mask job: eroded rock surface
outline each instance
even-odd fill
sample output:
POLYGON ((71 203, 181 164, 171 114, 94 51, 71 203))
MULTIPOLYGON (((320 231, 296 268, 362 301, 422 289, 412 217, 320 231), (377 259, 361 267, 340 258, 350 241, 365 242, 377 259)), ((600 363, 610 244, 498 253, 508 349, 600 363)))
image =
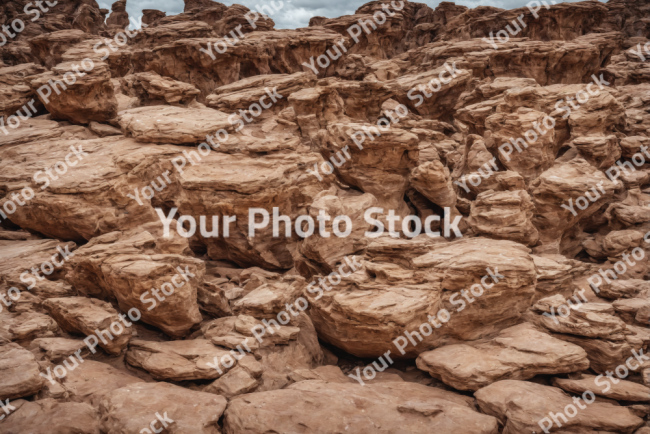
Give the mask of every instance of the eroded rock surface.
POLYGON ((340 17, 313 17, 299 29, 274 29, 294 10, 278 1, 250 8, 207 0, 184 0, 183 13, 143 9, 141 29, 136 6, 127 0, 112 1, 110 12, 91 0, 49 2, 0 1, 0 326, 0 433, 197 433, 512 433, 547 431, 561 433, 643 433, 649 423, 650 363, 644 359, 650 344, 650 54, 650 10, 645 0, 534 4, 511 10, 490 6, 470 8, 443 1, 434 7, 408 1, 354 5, 354 13, 340 17), (596 400, 570 416, 573 404, 593 391, 596 400), (563 427, 548 418, 564 412, 568 418, 563 427))

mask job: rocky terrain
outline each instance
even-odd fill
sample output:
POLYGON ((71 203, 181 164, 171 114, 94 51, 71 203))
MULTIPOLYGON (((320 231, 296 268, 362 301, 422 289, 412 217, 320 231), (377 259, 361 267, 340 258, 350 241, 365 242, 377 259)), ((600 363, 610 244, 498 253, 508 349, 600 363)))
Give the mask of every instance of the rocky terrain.
POLYGON ((592 1, 552 5, 537 0, 515 11, 482 6, 472 10, 446 1, 435 8, 407 1, 369 2, 348 17, 312 17, 308 27, 294 30, 275 29, 274 15, 282 13, 283 2, 261 2, 259 11, 205 0, 185 0, 185 13, 172 16, 152 9, 130 18, 123 0, 104 10, 93 0, 35 2, 11 0, 0 3, 0 315, 0 432, 8 434, 134 434, 138 433, 213 434, 397 434, 650 433, 650 135, 650 2, 643 0, 592 1))

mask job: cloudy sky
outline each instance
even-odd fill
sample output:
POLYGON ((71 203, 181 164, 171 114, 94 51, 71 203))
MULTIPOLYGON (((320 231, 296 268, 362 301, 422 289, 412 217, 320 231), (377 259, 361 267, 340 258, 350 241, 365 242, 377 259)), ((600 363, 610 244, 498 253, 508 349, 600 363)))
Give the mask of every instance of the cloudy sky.
MULTIPOLYGON (((272 17, 276 24, 276 28, 292 28, 307 27, 310 17, 317 16, 323 16, 331 18, 354 13, 356 9, 369 0, 291 0, 285 2, 281 9, 272 17)), ((164 11, 169 15, 173 15, 183 12, 184 0, 127 0, 127 11, 131 17, 140 17, 142 9, 156 9, 164 11)), ((510 9, 524 6, 530 0, 459 0, 455 3, 472 8, 483 5, 510 9)), ((221 0, 225 5, 242 4, 252 9, 257 5, 269 4, 271 0, 241 0, 235 1, 221 0)), ((97 0, 100 7, 109 9, 114 0, 97 0)), ((427 4, 434 9, 441 2, 437 0, 420 1, 427 4)), ((281 4, 281 0, 275 0, 277 5, 281 4)))

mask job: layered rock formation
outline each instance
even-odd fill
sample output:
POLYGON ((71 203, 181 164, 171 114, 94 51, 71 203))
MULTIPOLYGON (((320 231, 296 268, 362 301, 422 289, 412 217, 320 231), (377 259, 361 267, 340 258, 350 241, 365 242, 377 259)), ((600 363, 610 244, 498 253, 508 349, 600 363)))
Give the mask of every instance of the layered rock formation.
POLYGON ((434 8, 409 1, 364 3, 351 15, 337 18, 313 17, 305 29, 274 29, 283 2, 260 3, 259 10, 207 0, 186 0, 183 13, 169 16, 155 9, 142 10, 142 28, 131 30, 126 0, 113 2, 110 14, 93 0, 46 2, 40 8, 26 0, 11 0, 0 3, 0 38, 0 396, 1 433, 339 433, 646 433, 650 428, 650 260, 650 9, 644 0, 542 4, 511 10, 483 6, 471 9, 444 1, 434 8))

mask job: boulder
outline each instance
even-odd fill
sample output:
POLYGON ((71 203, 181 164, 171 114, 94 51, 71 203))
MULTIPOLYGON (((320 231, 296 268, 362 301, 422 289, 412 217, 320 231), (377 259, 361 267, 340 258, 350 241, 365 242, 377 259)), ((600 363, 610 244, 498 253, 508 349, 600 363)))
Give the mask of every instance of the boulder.
POLYGON ((54 399, 44 399, 33 402, 26 402, 4 421, 0 423, 3 433, 14 434, 32 433, 37 434, 67 434, 75 432, 87 434, 100 434, 100 426, 99 415, 96 408, 84 403, 68 402, 59 402, 54 399))
POLYGON ((82 297, 71 297, 67 298, 52 298, 45 301, 44 306, 61 327, 68 332, 81 334, 87 336, 94 335, 95 339, 104 350, 113 355, 119 355, 127 345, 133 333, 130 325, 125 322, 125 316, 120 314, 108 303, 97 299, 82 297))
MULTIPOLYGON (((99 407, 101 417, 100 431, 108 433, 127 432, 138 433, 145 428, 152 428, 157 429, 153 423, 159 421, 158 414, 163 418, 171 419, 168 430, 175 430, 179 432, 190 432, 198 434, 220 434, 219 421, 228 403, 224 397, 202 392, 194 391, 167 383, 138 383, 114 390, 104 397, 99 407)), ((157 423, 162 426, 162 421, 157 423)))
POLYGON ((643 424, 643 419, 636 416, 629 409, 607 402, 594 402, 587 404, 584 398, 579 401, 581 406, 586 408, 576 408, 574 400, 560 389, 535 383, 512 380, 504 380, 492 384, 475 392, 475 396, 482 411, 497 418, 504 427, 504 432, 510 433, 521 432, 535 432, 544 427, 551 432, 562 432, 568 429, 574 431, 603 431, 631 433, 643 424), (549 417, 551 413, 571 414, 576 413, 574 417, 565 416, 566 421, 558 415, 558 420, 561 425, 555 424, 549 417))
POLYGON ((566 373, 582 371, 588 369, 589 365, 586 352, 578 346, 562 341, 535 329, 532 325, 526 323, 503 330, 493 339, 484 343, 449 345, 419 354, 416 361, 419 368, 428 372, 434 377, 459 390, 477 390, 501 380, 525 380, 541 374, 566 373))
POLYGON ((0 346, 0 370, 3 374, 0 377, 0 399, 5 400, 31 396, 38 392, 43 386, 44 380, 39 371, 39 366, 36 361, 34 355, 17 344, 13 343, 7 343, 0 346))
POLYGON ((498 424, 495 418, 478 413, 469 405, 449 397, 450 392, 439 393, 434 389, 411 383, 387 383, 391 386, 349 384, 318 381, 302 381, 291 385, 288 389, 252 394, 235 398, 230 402, 224 418, 224 432, 233 434, 238 432, 263 433, 273 430, 279 432, 293 432, 305 428, 314 433, 329 433, 348 430, 359 434, 372 433, 391 433, 405 431, 410 433, 453 432, 497 434, 498 424), (326 415, 337 415, 333 419, 326 415))

